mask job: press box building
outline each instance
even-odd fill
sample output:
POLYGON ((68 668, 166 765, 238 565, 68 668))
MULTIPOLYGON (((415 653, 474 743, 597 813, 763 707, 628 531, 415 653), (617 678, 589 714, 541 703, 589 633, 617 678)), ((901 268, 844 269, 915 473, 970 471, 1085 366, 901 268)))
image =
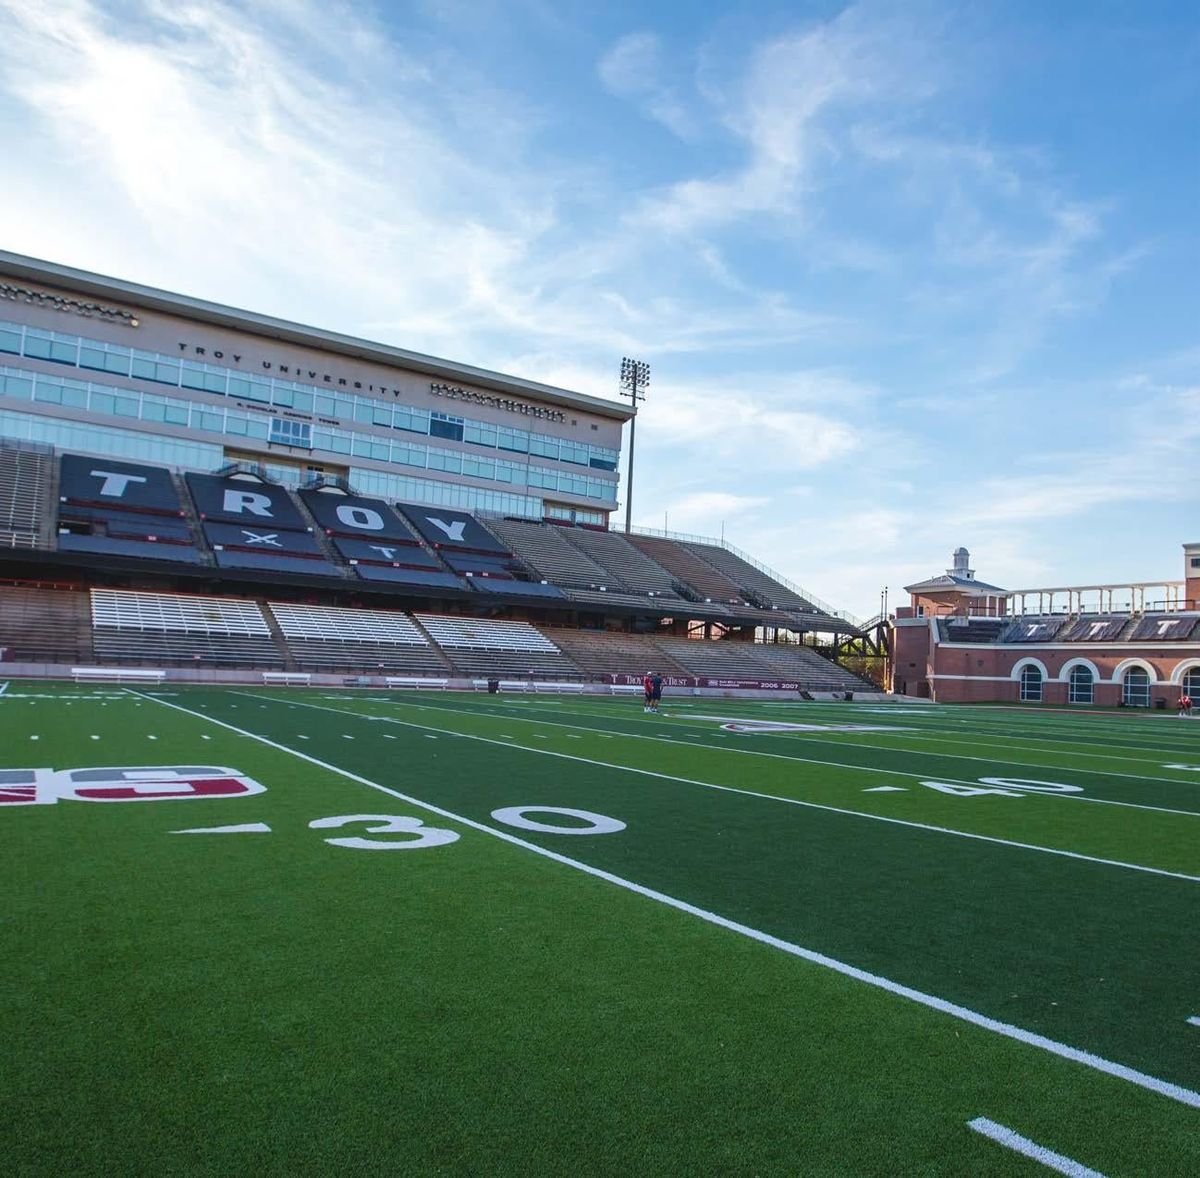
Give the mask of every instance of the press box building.
POLYGON ((207 471, 240 462, 259 464, 279 483, 296 487, 318 476, 348 480, 359 493, 391 500, 603 525, 616 504, 621 427, 631 417, 628 407, 605 400, 0 251, 0 437, 48 443, 56 448, 207 471))

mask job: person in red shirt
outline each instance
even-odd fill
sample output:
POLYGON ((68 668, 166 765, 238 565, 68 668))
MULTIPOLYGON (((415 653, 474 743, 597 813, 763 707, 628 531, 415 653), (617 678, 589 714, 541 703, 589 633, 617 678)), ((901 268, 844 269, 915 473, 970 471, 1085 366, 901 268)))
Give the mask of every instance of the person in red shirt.
POLYGON ((644 700, 644 712, 648 713, 652 711, 653 678, 651 672, 646 672, 643 678, 644 700))

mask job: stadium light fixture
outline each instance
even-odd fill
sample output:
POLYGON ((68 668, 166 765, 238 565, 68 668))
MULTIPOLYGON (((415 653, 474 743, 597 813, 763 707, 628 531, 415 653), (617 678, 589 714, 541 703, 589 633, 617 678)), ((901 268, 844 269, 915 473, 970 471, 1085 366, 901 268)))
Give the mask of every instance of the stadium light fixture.
POLYGON ((632 491, 635 431, 638 402, 645 399, 645 390, 649 383, 650 368, 647 362, 624 357, 621 362, 620 371, 620 395, 629 397, 632 405, 633 415, 630 420, 630 442, 627 475, 626 510, 625 531, 629 535, 631 527, 632 491))

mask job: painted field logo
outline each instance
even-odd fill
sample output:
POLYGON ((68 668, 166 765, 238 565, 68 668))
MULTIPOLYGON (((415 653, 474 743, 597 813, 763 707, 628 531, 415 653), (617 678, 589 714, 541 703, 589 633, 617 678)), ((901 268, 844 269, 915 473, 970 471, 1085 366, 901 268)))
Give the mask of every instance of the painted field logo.
POLYGON ((48 805, 63 800, 93 802, 125 802, 244 797, 265 792, 264 786, 235 769, 209 766, 134 766, 56 770, 45 768, 0 770, 0 805, 48 805))

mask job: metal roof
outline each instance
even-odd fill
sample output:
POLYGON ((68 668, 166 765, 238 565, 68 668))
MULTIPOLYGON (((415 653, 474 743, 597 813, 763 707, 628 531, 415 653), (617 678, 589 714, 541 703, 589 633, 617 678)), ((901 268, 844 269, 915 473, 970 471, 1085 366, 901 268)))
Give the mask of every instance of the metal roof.
POLYGON ((35 282, 71 292, 131 304, 143 309, 157 311, 280 341, 401 368, 585 412, 623 422, 632 418, 632 410, 624 404, 362 339, 150 287, 6 251, 0 249, 0 276, 35 282))
POLYGON ((980 595, 993 594, 1008 595, 1009 591, 993 585, 970 578, 965 578, 946 573, 915 584, 904 587, 906 592, 912 592, 961 589, 977 591, 980 595))

